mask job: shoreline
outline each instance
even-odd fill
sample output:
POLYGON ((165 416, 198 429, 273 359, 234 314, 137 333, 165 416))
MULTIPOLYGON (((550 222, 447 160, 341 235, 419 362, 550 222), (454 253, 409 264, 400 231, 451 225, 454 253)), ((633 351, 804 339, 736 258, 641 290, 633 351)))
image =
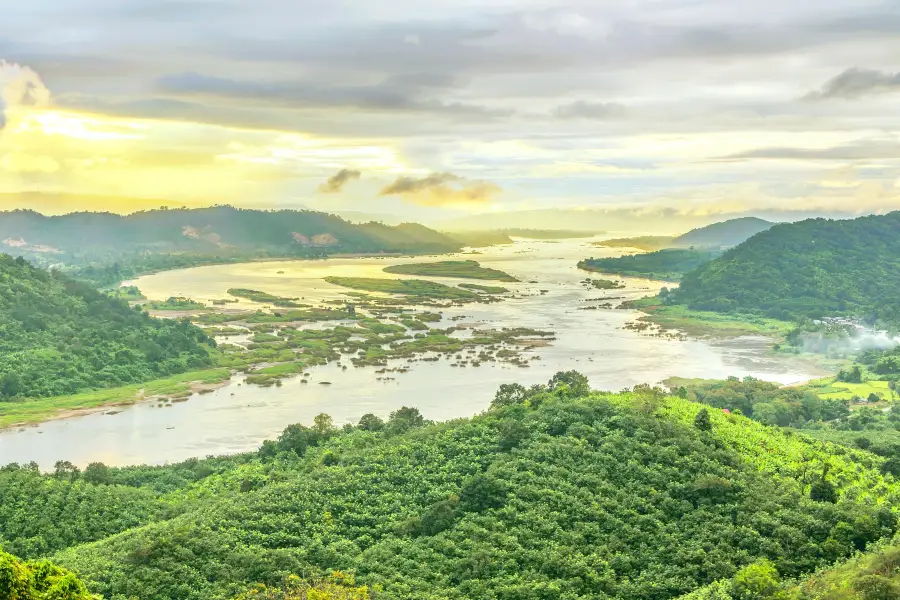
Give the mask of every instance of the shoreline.
POLYGON ((144 402, 156 401, 188 392, 192 395, 206 393, 222 388, 230 383, 233 375, 230 369, 215 368, 207 370, 196 371, 126 386, 89 391, 71 395, 42 398, 19 403, 12 403, 12 406, 22 406, 22 411, 10 411, 12 416, 3 412, 4 407, 0 404, 0 433, 28 427, 36 427, 48 422, 100 413, 116 407, 132 406, 144 402))

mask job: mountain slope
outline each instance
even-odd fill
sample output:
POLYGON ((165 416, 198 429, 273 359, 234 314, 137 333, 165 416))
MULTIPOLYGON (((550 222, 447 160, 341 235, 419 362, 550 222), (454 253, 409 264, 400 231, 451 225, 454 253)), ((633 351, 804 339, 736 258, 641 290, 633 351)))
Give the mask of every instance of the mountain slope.
MULTIPOLYGON (((324 417, 312 428, 293 426, 246 460, 168 497, 173 517, 134 528, 96 543, 73 547, 55 556, 56 562, 77 570, 93 590, 109 597, 216 599, 232 597, 251 581, 273 585, 292 572, 316 579, 334 570, 355 573, 358 583, 383 587, 382 599, 644 598, 666 600, 732 575, 744 565, 768 557, 789 577, 808 573, 896 530, 896 518, 878 502, 897 500, 897 484, 880 476, 878 457, 785 434, 738 417, 713 412, 703 429, 695 425, 700 406, 644 387, 627 394, 587 396, 577 375, 565 374, 540 391, 503 386, 492 410, 475 418, 424 427, 417 411, 402 408, 386 424, 369 414, 355 430, 335 431, 324 417), (838 504, 811 499, 808 491, 826 463, 838 504), (835 536, 849 527, 855 534, 847 539, 835 536), (859 528, 860 518, 873 526, 859 528)), ((162 481, 168 467, 144 470, 162 481)))
POLYGON ((22 210, 0 213, 0 240, 8 252, 39 254, 64 262, 78 256, 126 251, 227 253, 266 250, 289 254, 307 251, 328 252, 445 252, 459 249, 460 243, 442 234, 419 225, 405 224, 393 227, 377 223, 354 225, 336 216, 320 212, 287 210, 269 211, 239 209, 227 206, 197 209, 168 209, 137 212, 126 216, 108 213, 73 213, 60 216, 45 216, 35 212, 22 210))
POLYGON ((208 345, 213 343, 203 331, 186 322, 154 319, 118 300, 59 274, 35 268, 22 259, 0 254, 0 402, 24 397, 51 396, 74 393, 83 390, 143 381, 210 365, 208 345))
POLYGON ((738 245, 756 234, 772 227, 774 223, 753 217, 742 217, 721 222, 695 229, 675 238, 670 247, 688 247, 719 248, 724 248, 738 245))
POLYGON ((674 302, 687 304, 692 308, 725 312, 733 311, 768 315, 777 318, 818 317, 833 315, 851 315, 888 321, 900 321, 900 211, 881 216, 871 216, 848 220, 813 219, 791 224, 780 224, 727 251, 719 258, 684 276, 680 287, 673 295, 674 302))

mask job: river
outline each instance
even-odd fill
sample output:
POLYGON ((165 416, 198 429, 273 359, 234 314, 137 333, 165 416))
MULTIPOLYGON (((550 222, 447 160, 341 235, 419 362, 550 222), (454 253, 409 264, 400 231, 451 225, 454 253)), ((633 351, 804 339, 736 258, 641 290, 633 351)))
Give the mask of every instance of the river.
MULTIPOLYGON (((314 416, 325 411, 339 424, 354 421, 369 411, 383 417, 402 406, 417 406, 427 419, 442 420, 470 416, 486 409, 500 383, 544 383, 558 370, 576 369, 588 376, 594 389, 617 390, 640 383, 657 383, 670 376, 717 378, 748 375, 788 384, 812 378, 815 374, 767 355, 767 340, 751 336, 716 342, 703 340, 676 341, 642 334, 624 327, 641 315, 622 309, 578 310, 592 304, 589 299, 607 296, 637 298, 658 291, 660 283, 627 277, 625 290, 590 290, 581 282, 588 274, 577 270, 574 263, 587 256, 615 256, 622 250, 589 247, 589 240, 544 241, 518 240, 515 244, 484 249, 480 255, 463 256, 516 276, 523 283, 502 285, 512 288, 516 296, 503 302, 442 309, 445 323, 453 316, 464 316, 461 322, 487 327, 529 327, 554 330, 558 338, 549 346, 536 349, 541 359, 532 361, 528 369, 494 363, 461 369, 450 366, 450 361, 416 362, 408 373, 393 373, 394 381, 377 381, 376 367, 342 370, 334 364, 312 369, 308 385, 295 378, 284 381, 281 387, 263 388, 245 385, 241 376, 216 391, 162 408, 150 402, 0 433, 0 464, 35 461, 47 470, 59 459, 83 466, 96 460, 111 465, 156 464, 254 449, 265 439, 274 438, 289 423, 311 424, 314 416), (315 385, 326 380, 332 385, 315 385)), ((285 261, 201 267, 148 275, 132 281, 153 301, 181 295, 200 300, 224 299, 229 287, 253 288, 277 295, 322 300, 342 298, 346 290, 322 281, 327 275, 383 277, 382 269, 389 264, 447 259, 446 255, 424 258, 340 258, 312 261, 285 261)))

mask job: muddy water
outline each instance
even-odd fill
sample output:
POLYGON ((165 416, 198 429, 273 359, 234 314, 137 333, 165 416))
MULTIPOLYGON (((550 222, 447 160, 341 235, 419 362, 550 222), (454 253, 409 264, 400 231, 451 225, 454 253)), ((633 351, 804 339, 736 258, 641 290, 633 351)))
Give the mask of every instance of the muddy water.
MULTIPOLYGON (((45 424, 0 434, 0 463, 37 461, 45 469, 61 458, 82 466, 96 460, 112 465, 173 462, 195 456, 239 452, 257 447, 263 439, 275 437, 286 425, 295 422, 310 423, 316 414, 327 411, 338 423, 353 422, 369 411, 383 417, 401 406, 417 406, 427 418, 438 420, 469 416, 485 409, 500 383, 543 383, 558 370, 576 369, 588 376, 594 389, 616 390, 639 383, 655 383, 671 376, 719 378, 750 375, 787 384, 815 375, 767 356, 765 339, 746 337, 718 343, 700 340, 676 341, 643 335, 624 328, 640 315, 630 310, 578 310, 596 303, 588 300, 606 296, 636 298, 659 290, 659 283, 626 278, 626 290, 588 290, 581 282, 587 274, 575 269, 576 261, 587 256, 615 255, 621 251, 589 247, 586 239, 560 242, 519 241, 515 245, 490 248, 470 258, 518 277, 522 283, 502 284, 515 290, 515 298, 499 303, 443 309, 445 328, 453 316, 465 316, 459 322, 494 327, 520 326, 555 330, 558 339, 549 347, 536 348, 529 369, 491 363, 476 367, 450 367, 450 361, 416 362, 408 373, 392 373, 393 381, 377 381, 376 367, 342 370, 334 365, 314 368, 306 385, 298 378, 285 380, 282 387, 262 388, 244 385, 240 377, 219 390, 161 409, 150 403, 45 424)), ((386 265, 425 260, 443 260, 447 257, 422 258, 361 258, 255 263, 194 268, 151 275, 133 281, 151 300, 180 295, 202 300, 225 298, 228 287, 244 287, 314 301, 342 298, 347 290, 324 282, 326 275, 386 277, 381 271, 386 265)), ((243 299, 235 308, 248 309, 257 305, 243 299)))

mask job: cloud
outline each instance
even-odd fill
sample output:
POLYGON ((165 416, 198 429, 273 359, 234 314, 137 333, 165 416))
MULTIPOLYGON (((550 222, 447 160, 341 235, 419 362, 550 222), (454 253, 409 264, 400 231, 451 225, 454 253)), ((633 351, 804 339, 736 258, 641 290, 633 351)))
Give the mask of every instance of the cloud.
POLYGON ((571 103, 558 106, 553 113, 556 117, 564 119, 605 119, 618 118, 624 116, 628 110, 624 105, 617 103, 598 103, 582 101, 576 101, 571 103))
POLYGON ((0 59, 0 129, 4 128, 6 121, 5 113, 8 108, 21 105, 46 106, 50 101, 50 93, 38 74, 28 67, 23 66, 0 59))
POLYGON ((398 177, 395 181, 381 190, 378 196, 400 196, 416 204, 427 206, 469 205, 487 203, 494 196, 502 191, 500 187, 493 183, 481 180, 470 180, 451 173, 433 173, 420 178, 405 176, 398 177))
POLYGON ((727 156, 723 160, 756 159, 818 160, 830 160, 845 161, 868 160, 900 159, 900 143, 893 141, 871 140, 824 148, 769 147, 756 149, 727 156))
POLYGON ((343 168, 325 182, 319 186, 318 190, 320 193, 331 194, 339 193, 348 182, 360 179, 361 175, 361 171, 343 168))
POLYGON ((877 70, 857 68, 855 67, 847 69, 824 84, 821 89, 810 93, 805 98, 811 100, 820 100, 837 98, 848 99, 854 99, 873 94, 879 93, 900 92, 900 72, 892 73, 877 70))
POLYGON ((339 85, 304 80, 292 81, 260 81, 238 80, 204 75, 197 73, 190 72, 160 77, 156 82, 159 90, 168 94, 191 97, 217 97, 225 99, 253 100, 264 103, 294 107, 308 107, 333 109, 337 107, 363 109, 375 111, 399 111, 447 114, 454 117, 494 118, 512 115, 512 111, 507 109, 495 109, 475 104, 431 98, 423 95, 423 89, 427 87, 446 86, 448 79, 435 76, 414 75, 387 78, 380 84, 359 86, 339 85))

